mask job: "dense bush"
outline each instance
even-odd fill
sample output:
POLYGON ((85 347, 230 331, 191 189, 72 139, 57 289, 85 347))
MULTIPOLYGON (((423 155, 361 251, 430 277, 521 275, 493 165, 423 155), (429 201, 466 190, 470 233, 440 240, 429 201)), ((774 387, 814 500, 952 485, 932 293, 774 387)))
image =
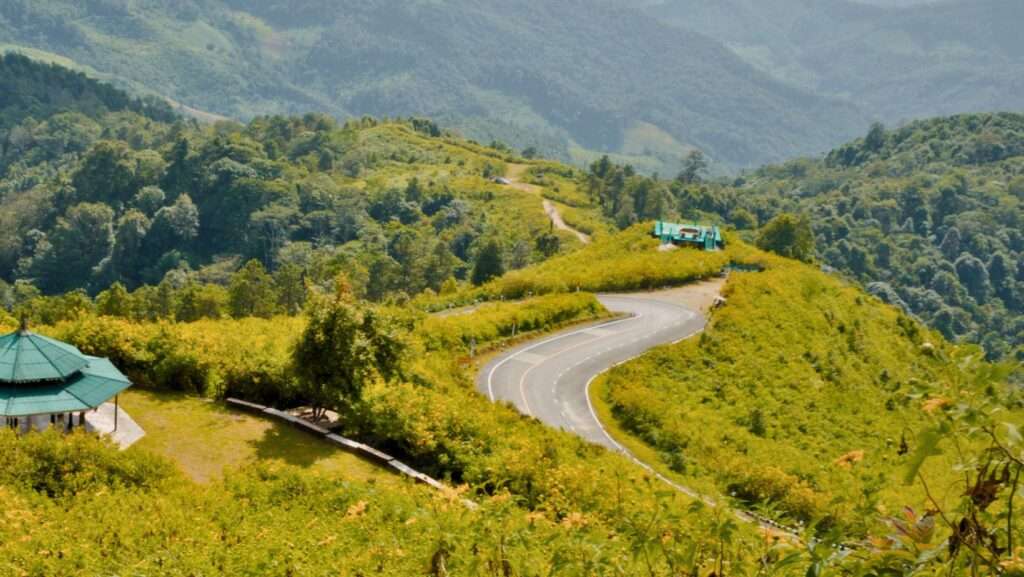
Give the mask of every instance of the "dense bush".
POLYGON ((60 339, 78 346, 85 353, 109 358, 138 385, 158 389, 180 391, 219 398, 232 395, 267 402, 286 400, 290 377, 287 372, 290 348, 305 322, 300 318, 291 317, 214 321, 207 320, 194 323, 135 323, 123 319, 83 316, 76 320, 41 329, 60 339))
MULTIPOLYGON (((465 508, 457 494, 438 494, 413 486, 384 488, 350 482, 289 467, 255 466, 208 485, 196 485, 171 473, 170 464, 137 450, 123 452, 90 436, 33 435, 19 439, 12 433, 0 430, 0 507, 5 513, 0 528, 0 574, 36 577, 71 574, 208 575, 470 575, 533 574, 541 567, 551 573, 579 575, 636 573, 646 566, 658 575, 670 575, 677 564, 697 570, 714 565, 714 555, 695 554, 698 543, 677 528, 706 532, 709 521, 699 512, 664 515, 649 531, 628 533, 610 540, 611 527, 583 514, 562 521, 525 510, 506 493, 482 500, 478 509, 465 508), (653 558, 643 552, 656 543, 664 551, 653 558)), ((637 524, 658 509, 654 501, 621 513, 621 525, 637 524)), ((736 567, 751 566, 751 559, 734 560, 736 567)))
POLYGON ((0 485, 41 493, 54 498, 67 498, 106 490, 137 489, 153 489, 161 486, 170 479, 175 478, 174 469, 166 462, 152 455, 118 452, 112 444, 97 437, 80 433, 65 436, 53 431, 19 437, 11 430, 0 430, 0 485))
POLYGON ((457 311, 447 316, 433 316, 426 319, 419 330, 419 337, 428 350, 449 352, 466 349, 474 343, 480 346, 521 333, 544 330, 569 322, 576 322, 598 318, 606 311, 592 294, 588 293, 543 295, 520 303, 485 303, 465 311, 457 311))
POLYGON ((520 271, 513 271, 483 287, 483 293, 496 298, 499 294, 509 299, 529 294, 581 291, 597 292, 651 289, 676 285, 713 276, 722 270, 743 248, 731 248, 725 251, 709 252, 686 249, 658 251, 659 242, 650 235, 652 224, 642 223, 631 227, 619 235, 597 239, 593 244, 572 253, 554 258, 539 265, 520 271))

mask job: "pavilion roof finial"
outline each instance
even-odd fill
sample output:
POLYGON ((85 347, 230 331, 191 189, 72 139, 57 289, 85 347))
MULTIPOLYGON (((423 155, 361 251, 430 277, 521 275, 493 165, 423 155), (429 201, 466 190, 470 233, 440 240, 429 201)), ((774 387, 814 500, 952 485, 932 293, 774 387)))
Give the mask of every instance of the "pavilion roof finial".
POLYGON ((27 316, 24 312, 20 315, 19 326, 19 333, 28 333, 28 321, 27 316))

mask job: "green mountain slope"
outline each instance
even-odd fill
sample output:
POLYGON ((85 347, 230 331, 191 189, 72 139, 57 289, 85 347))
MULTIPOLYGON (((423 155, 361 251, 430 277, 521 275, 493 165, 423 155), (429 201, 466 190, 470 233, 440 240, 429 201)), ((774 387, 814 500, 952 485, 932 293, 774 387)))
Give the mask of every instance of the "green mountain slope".
POLYGON ((725 165, 748 165, 826 149, 864 124, 852 107, 786 86, 753 69, 716 42, 702 35, 669 27, 634 10, 600 2, 487 1, 417 2, 259 2, 232 0, 138 3, 107 0, 86 5, 60 0, 14 0, 0 5, 0 41, 49 51, 198 108, 242 118, 264 113, 326 112, 338 115, 426 115, 486 142, 496 138, 567 158, 570 150, 624 151, 672 169, 682 147, 697 146, 725 165), (655 127, 654 137, 645 137, 644 127, 655 127))
POLYGON ((698 177, 659 182, 604 160, 593 164, 586 175, 577 176, 579 189, 621 226, 640 220, 666 217, 716 221, 739 228, 748 239, 755 239, 758 228, 782 213, 796 213, 807 217, 820 262, 864 284, 871 292, 921 318, 950 339, 981 343, 992 358, 1000 358, 1024 344, 1024 284, 1024 114, 967 114, 919 121, 891 131, 878 124, 864 137, 816 159, 801 159, 758 169, 733 180, 703 181, 698 177))
POLYGON ((915 313, 949 337, 983 343, 991 355, 1000 356, 1024 344, 1024 193, 1024 115, 981 114, 920 121, 892 131, 875 130, 867 137, 833 151, 822 161, 799 161, 756 171, 737 195, 761 214, 762 222, 780 210, 811 214, 822 261, 865 283, 872 292, 915 313))
MULTIPOLYGON (((835 278, 800 263, 761 256, 764 272, 734 272, 725 287, 726 305, 712 314, 712 322, 701 337, 661 348, 612 370, 596 389, 622 427, 653 448, 665 467, 696 483, 704 483, 745 503, 765 505, 796 521, 841 525, 853 534, 869 529, 881 511, 894 511, 903 506, 920 507, 927 501, 920 487, 904 487, 901 476, 911 458, 901 446, 929 421, 921 403, 932 397, 952 398, 962 384, 950 358, 960 354, 911 318, 835 278)), ((948 459, 935 460, 925 473, 933 483, 944 486, 957 480, 948 459)))
MULTIPOLYGON (((161 283, 170 272, 178 289, 184 279, 227 284, 228 275, 246 260, 256 259, 269 271, 299 271, 293 282, 329 282, 343 269, 359 293, 374 299, 441 289, 445 281, 470 278, 480 247, 495 239, 499 261, 492 275, 538 261, 581 242, 571 232, 553 230, 542 204, 543 186, 525 190, 492 182, 492 176, 504 174, 511 152, 481 146, 452 135, 426 120, 356 121, 341 125, 325 116, 259 118, 247 125, 228 123, 202 126, 177 120, 165 104, 155 108, 78 75, 16 57, 0 59, 6 91, 0 111, 8 126, 0 129, 3 145, 0 163, 0 280, 30 282, 47 294, 83 288, 96 293, 117 281, 131 288, 161 283)), ((574 214, 596 216, 594 208, 577 207, 574 214)))

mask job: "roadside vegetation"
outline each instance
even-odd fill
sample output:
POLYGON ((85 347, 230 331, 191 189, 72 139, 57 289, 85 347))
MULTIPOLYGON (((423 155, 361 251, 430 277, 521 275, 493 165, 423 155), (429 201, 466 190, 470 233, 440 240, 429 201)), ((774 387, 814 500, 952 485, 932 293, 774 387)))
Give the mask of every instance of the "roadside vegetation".
MULTIPOLYGON (((1024 417, 1019 397, 998 381, 975 383, 987 370, 981 350, 970 346, 955 347, 903 312, 835 278, 800 263, 762 255, 763 272, 732 272, 724 293, 728 304, 713 311, 709 328, 699 337, 654 350, 609 372, 597 388, 622 427, 655 449, 663 466, 689 479, 708 480, 718 491, 750 506, 761 506, 796 523, 822 523, 859 536, 871 530, 881 514, 909 506, 922 511, 932 507, 920 486, 903 486, 903 472, 918 447, 917 433, 934 415, 962 399, 1014 398, 1004 419, 1012 422, 1024 417)), ((960 477, 952 457, 932 460, 922 472, 938 487, 948 487, 960 477)), ((957 495, 943 492, 944 503, 955 500, 957 495)))

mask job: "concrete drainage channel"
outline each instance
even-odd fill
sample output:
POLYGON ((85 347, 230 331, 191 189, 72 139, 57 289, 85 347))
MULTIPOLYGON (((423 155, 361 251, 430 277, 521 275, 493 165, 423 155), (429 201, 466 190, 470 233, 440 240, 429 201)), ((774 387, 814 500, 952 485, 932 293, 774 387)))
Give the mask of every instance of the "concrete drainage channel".
MULTIPOLYGON (((301 418, 273 408, 234 398, 229 398, 225 401, 230 405, 251 412, 258 413, 279 419, 307 432, 322 438, 328 442, 346 451, 369 459, 383 465, 390 467, 402 475, 441 491, 451 490, 448 486, 433 478, 416 470, 395 458, 374 448, 354 440, 335 434, 324 428, 301 418)), ((474 509, 478 506, 474 501, 463 498, 462 503, 469 508, 474 509)))

